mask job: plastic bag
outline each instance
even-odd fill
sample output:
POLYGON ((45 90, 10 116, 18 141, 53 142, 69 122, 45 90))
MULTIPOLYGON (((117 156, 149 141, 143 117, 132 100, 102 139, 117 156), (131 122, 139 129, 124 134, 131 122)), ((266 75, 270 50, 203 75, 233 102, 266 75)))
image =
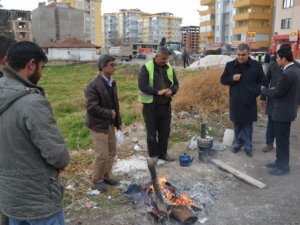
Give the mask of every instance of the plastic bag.
POLYGON ((198 146, 197 137, 192 137, 188 143, 188 149, 192 150, 196 150, 198 146))
POLYGON ((116 143, 118 146, 122 144, 124 140, 124 137, 122 132, 123 131, 117 130, 115 134, 116 138, 116 143))

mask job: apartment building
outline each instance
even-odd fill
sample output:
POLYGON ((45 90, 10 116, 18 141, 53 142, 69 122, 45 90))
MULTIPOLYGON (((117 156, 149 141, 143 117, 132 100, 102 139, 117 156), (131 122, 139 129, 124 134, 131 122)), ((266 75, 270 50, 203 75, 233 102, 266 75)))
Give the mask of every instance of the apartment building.
POLYGON ((102 0, 61 0, 62 3, 67 4, 77 9, 83 10, 84 12, 84 26, 85 40, 89 42, 98 46, 101 46, 103 43, 102 36, 103 38, 102 31, 102 25, 101 8, 101 4, 102 0))
POLYGON ((206 9, 199 12, 200 18, 200 41, 199 48, 200 52, 204 52, 206 49, 207 45, 214 42, 215 36, 215 8, 216 0, 201 0, 200 2, 201 6, 205 6, 206 9))
POLYGON ((232 41, 234 45, 244 42, 249 42, 252 49, 268 50, 271 44, 272 24, 273 15, 274 7, 274 0, 237 0, 233 3, 233 7, 237 10, 234 16, 233 14, 233 19, 235 22, 235 28, 233 28, 233 39, 232 41))
POLYGON ((183 26, 185 27, 181 27, 182 42, 185 48, 188 53, 199 53, 199 49, 200 31, 200 27, 198 26, 183 26))
POLYGON ((120 9, 117 15, 118 17, 118 36, 121 41, 125 44, 129 44, 136 43, 139 41, 139 20, 144 16, 151 15, 148 13, 146 13, 138 9, 120 9))
POLYGON ((122 9, 117 13, 105 13, 103 16, 103 35, 104 45, 103 49, 104 53, 110 46, 129 44, 134 46, 134 52, 137 45, 141 44, 145 48, 151 46, 157 46, 160 42, 163 36, 169 41, 181 42, 180 27, 183 18, 176 17, 169 13, 160 13, 152 14, 144 12, 138 9, 122 9))
POLYGON ((235 25, 235 23, 232 19, 233 16, 235 12, 235 10, 233 7, 233 1, 231 0, 216 0, 215 9, 215 33, 214 42, 217 43, 222 43, 231 44, 232 42, 232 29, 235 25))
POLYGON ((108 49, 112 46, 117 46, 122 44, 120 38, 119 40, 118 31, 118 18, 116 13, 105 13, 103 16, 103 39, 104 43, 102 46, 102 51, 108 53, 108 49))
POLYGON ((48 42, 62 39, 68 37, 75 37, 81 40, 85 40, 84 29, 83 11, 73 8, 68 5, 60 3, 53 2, 48 5, 44 2, 43 3, 39 3, 38 7, 32 11, 32 29, 33 37, 36 43, 42 45, 48 42))
POLYGON ((273 39, 273 44, 272 48, 273 52, 277 51, 282 43, 286 43, 290 44, 293 50, 294 56, 296 58, 300 58, 299 49, 300 48, 299 43, 300 36, 299 32, 300 28, 300 0, 275 0, 275 11, 273 39))
POLYGON ((14 10, 0 9, 0 19, 1 17, 0 26, 0 32, 18 41, 32 41, 31 17, 31 13, 30 11, 18 10, 14 10))
POLYGON ((150 15, 144 16, 139 20, 139 40, 137 40, 141 43, 148 43, 159 44, 162 38, 165 37, 167 41, 178 42, 182 41, 181 40, 180 26, 182 22, 182 18, 178 17, 175 17, 172 13, 164 12, 162 13, 158 13, 150 15))

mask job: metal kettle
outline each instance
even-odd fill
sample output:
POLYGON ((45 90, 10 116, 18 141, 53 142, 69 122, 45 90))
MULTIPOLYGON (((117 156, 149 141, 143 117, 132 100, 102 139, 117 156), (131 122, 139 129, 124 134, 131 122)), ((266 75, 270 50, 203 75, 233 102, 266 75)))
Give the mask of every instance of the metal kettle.
POLYGON ((180 155, 179 160, 181 166, 190 166, 192 163, 194 159, 194 157, 190 157, 187 153, 183 153, 185 154, 180 155))

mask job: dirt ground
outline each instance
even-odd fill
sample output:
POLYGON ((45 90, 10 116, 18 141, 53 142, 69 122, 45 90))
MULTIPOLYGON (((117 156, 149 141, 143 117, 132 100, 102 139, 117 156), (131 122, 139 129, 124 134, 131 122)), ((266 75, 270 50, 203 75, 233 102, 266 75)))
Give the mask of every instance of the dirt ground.
MULTIPOLYGON (((268 186, 264 189, 260 189, 242 181, 230 174, 218 168, 214 165, 208 162, 203 162, 198 160, 198 152, 194 151, 186 150, 187 143, 180 143, 173 146, 169 149, 169 154, 177 159, 182 153, 186 152, 195 158, 193 164, 189 167, 181 167, 178 161, 161 165, 157 167, 157 172, 161 175, 167 172, 169 175, 168 181, 178 188, 189 193, 203 203, 202 206, 202 211, 197 214, 199 221, 195 224, 218 225, 292 225, 300 224, 300 153, 299 149, 300 143, 300 117, 292 124, 291 140, 291 150, 290 161, 291 171, 289 175, 276 177, 269 175, 264 165, 275 160, 275 152, 264 153, 260 150, 264 147, 265 139, 266 117, 260 117, 259 121, 255 123, 254 128, 253 141, 255 150, 253 158, 248 158, 244 151, 234 154, 228 149, 218 152, 216 158, 220 159, 241 171, 263 182, 268 186)), ((153 223, 147 213, 145 207, 132 204, 132 202, 126 198, 119 198, 117 199, 112 199, 109 204, 105 203, 93 208, 80 210, 76 213, 66 210, 67 224, 74 225, 84 224, 89 225, 149 225, 153 223)), ((145 171, 141 179, 135 179, 132 174, 122 178, 129 183, 138 182, 142 182, 150 178, 149 172, 145 171)), ((110 193, 106 193, 101 197, 110 198, 110 193)), ((168 224, 178 224, 172 221, 168 224)), ((95 195, 94 199, 100 198, 95 195)))

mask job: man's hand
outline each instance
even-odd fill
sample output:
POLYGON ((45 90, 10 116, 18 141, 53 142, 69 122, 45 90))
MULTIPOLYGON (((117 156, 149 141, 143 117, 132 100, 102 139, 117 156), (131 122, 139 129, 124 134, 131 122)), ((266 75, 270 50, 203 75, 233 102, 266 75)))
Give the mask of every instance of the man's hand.
POLYGON ((158 91, 158 95, 165 95, 168 91, 168 89, 162 89, 158 91))
POLYGON ((166 97, 169 97, 173 94, 172 93, 171 89, 166 89, 168 90, 165 94, 166 97))
POLYGON ((112 110, 112 119, 114 120, 116 118, 116 114, 115 110, 112 110))
POLYGON ((236 81, 240 81, 241 75, 242 74, 234 74, 233 76, 233 80, 236 81))

